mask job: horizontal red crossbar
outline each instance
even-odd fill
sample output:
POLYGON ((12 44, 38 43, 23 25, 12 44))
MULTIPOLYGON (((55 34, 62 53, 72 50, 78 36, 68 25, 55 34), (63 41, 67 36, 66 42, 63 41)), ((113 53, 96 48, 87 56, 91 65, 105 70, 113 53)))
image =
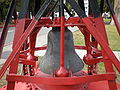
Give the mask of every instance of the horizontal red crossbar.
POLYGON ((28 55, 21 54, 20 53, 19 58, 22 58, 27 59, 28 55))
MULTIPOLYGON (((46 50, 47 46, 43 46, 45 47, 37 47, 36 46, 35 51, 42 50, 46 50)), ((74 45, 75 49, 86 49, 86 46, 79 46, 75 45, 75 47, 74 45)))
MULTIPOLYGON (((60 27, 61 26, 60 22, 60 18, 54 18, 54 20, 52 20, 48 17, 42 17, 41 19, 35 27, 42 27, 40 26, 49 27, 60 27)), ((65 27, 72 26, 72 27, 77 26, 85 26, 85 24, 81 21, 80 17, 73 17, 75 18, 71 17, 69 19, 65 21, 65 27)), ((28 24, 28 26, 31 21, 31 19, 27 19, 26 22, 28 24)))
POLYGON ((31 65, 35 66, 35 61, 22 59, 19 59, 19 63, 21 63, 25 65, 31 65))
POLYGON ((46 50, 47 48, 47 46, 43 46, 45 47, 37 47, 36 46, 35 51, 42 50, 46 50))
POLYGON ((75 49, 81 49, 86 50, 86 46, 79 46, 75 45, 75 47, 74 45, 75 49))
POLYGON ((21 82, 34 83, 48 85, 75 85, 83 83, 96 82, 97 81, 110 80, 114 80, 115 78, 115 74, 113 73, 109 73, 107 74, 103 74, 95 75, 91 75, 76 77, 61 77, 63 78, 59 77, 55 77, 57 78, 51 77, 40 77, 28 76, 24 76, 12 74, 7 75, 7 78, 5 78, 9 81, 16 81, 21 82))
MULTIPOLYGON (((47 48, 47 46, 42 46, 44 47, 37 47, 36 46, 35 51, 43 50, 46 50, 47 48)), ((74 45, 75 49, 79 49, 86 50, 86 46, 79 46, 75 45, 75 47, 74 45)), ((29 52, 29 48, 28 50, 21 51, 21 53, 28 53, 29 52)), ((27 57, 23 55, 22 55, 19 57, 27 57)))

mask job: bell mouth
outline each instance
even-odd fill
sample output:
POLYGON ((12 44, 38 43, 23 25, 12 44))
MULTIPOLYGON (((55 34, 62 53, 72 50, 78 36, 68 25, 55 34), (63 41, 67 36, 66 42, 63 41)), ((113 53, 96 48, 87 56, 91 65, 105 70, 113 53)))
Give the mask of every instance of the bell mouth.
MULTIPOLYGON (((56 69, 57 71, 59 67, 60 69, 60 27, 54 27, 48 34, 47 49, 45 54, 42 59, 41 58, 39 65, 38 63, 38 68, 43 72, 47 74, 52 74, 53 70, 55 73, 56 69)), ((73 35, 71 31, 67 28, 65 28, 64 37, 64 66, 68 72, 69 71, 71 70, 73 74, 74 73, 81 71, 83 69, 84 65, 81 59, 77 54, 75 51, 73 39, 73 35)))

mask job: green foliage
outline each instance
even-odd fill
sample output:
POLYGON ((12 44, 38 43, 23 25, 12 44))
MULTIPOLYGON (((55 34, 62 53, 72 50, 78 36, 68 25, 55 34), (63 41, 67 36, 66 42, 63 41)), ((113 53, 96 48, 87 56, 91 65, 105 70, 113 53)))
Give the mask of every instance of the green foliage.
MULTIPOLYGON (((4 22, 2 21, 4 20, 8 10, 10 3, 11 0, 0 0, 0 8, 1 6, 0 11, 0 22, 4 22)), ((19 9, 21 5, 21 1, 23 0, 16 0, 16 12, 17 10, 19 13, 19 9)), ((30 0, 30 11, 34 12, 33 11, 34 7, 34 0, 30 0)), ((72 8, 68 2, 66 2, 66 5, 71 12, 71 10, 72 8)), ((104 10, 104 11, 108 12, 108 8, 105 1, 104 10)), ((101 0, 97 0, 99 5, 100 5, 101 0)), ((44 1, 46 0, 41 0, 41 5, 44 1)), ((111 0, 113 6, 114 1, 115 0, 111 0)), ((76 0, 77 2, 79 1, 77 0, 76 0)))
MULTIPOLYGON (((108 12, 109 10, 107 5, 106 0, 104 0, 104 12, 108 12)), ((110 0, 112 5, 113 7, 114 5, 114 0, 110 0)), ((97 0, 100 7, 101 0, 97 0)))
MULTIPOLYGON (((13 0, 0 0, 0 22, 3 22, 5 19, 5 15, 6 17, 10 4, 10 2, 13 0)), ((16 0, 16 10, 18 13, 22 4, 22 1, 25 1, 23 0, 16 0)), ((30 0, 29 8, 30 10, 28 11, 33 12, 34 8, 34 0, 30 0)), ((44 4, 42 3, 46 0, 41 0, 41 4, 44 4)))
POLYGON ((9 5, 9 1, 7 0, 1 0, 0 3, 0 8, 1 6, 0 11, 0 22, 2 22, 6 15, 9 5))

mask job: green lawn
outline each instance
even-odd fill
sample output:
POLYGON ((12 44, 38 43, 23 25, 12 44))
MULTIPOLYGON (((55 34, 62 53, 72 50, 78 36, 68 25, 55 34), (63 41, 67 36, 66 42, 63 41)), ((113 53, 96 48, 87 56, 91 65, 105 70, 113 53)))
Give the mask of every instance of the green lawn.
POLYGON ((107 33, 108 38, 111 49, 115 51, 120 51, 120 36, 119 36, 115 26, 110 25, 106 25, 107 33))
POLYGON ((105 24, 109 25, 111 23, 111 19, 103 19, 105 23, 105 24))
MULTIPOLYGON (((6 75, 8 72, 7 70, 5 74, 0 81, 0 88, 2 88, 2 86, 6 85, 7 81, 6 80, 6 75)), ((0 69, 2 66, 3 65, 0 65, 0 69)))
MULTIPOLYGON (((120 37, 117 32, 116 27, 111 25, 106 25, 106 29, 109 42, 111 49, 115 51, 120 51, 120 37)), ((84 45, 84 38, 80 31, 76 31, 73 33, 74 37, 74 41, 75 45, 84 45)))

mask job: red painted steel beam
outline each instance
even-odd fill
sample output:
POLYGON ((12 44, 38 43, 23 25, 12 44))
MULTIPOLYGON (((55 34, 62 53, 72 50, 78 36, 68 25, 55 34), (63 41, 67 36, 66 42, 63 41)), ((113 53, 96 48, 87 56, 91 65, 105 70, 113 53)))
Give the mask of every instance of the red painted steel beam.
POLYGON ((89 18, 85 17, 87 18, 84 18, 82 19, 84 23, 86 26, 86 27, 89 31, 95 38, 104 50, 106 53, 109 59, 110 59, 117 69, 120 74, 120 63, 110 48, 105 40, 102 36, 102 33, 99 32, 96 27, 95 28, 89 18))
POLYGON ((90 65, 94 65, 100 62, 104 61, 104 59, 102 58, 98 58, 88 59, 84 58, 83 61, 84 59, 85 64, 90 65))
MULTIPOLYGON (((19 58, 22 58, 27 59, 28 55, 22 54, 21 55, 20 53, 19 58)), ((22 51, 22 53, 23 53, 23 52, 22 51)))
MULTIPOLYGON (((60 67, 59 68, 56 72, 56 76, 59 77, 67 77, 69 75, 67 70, 65 69, 64 64, 64 48, 65 48, 64 44, 65 38, 64 33, 65 35, 64 31, 65 33, 65 19, 64 15, 63 16, 62 13, 63 15, 64 13, 65 12, 61 13, 61 24, 60 31, 60 67)), ((61 10, 63 11, 65 10, 62 8, 62 6, 61 4, 61 8, 64 10, 61 10)), ((61 0, 60 2, 62 3, 64 1, 61 0)))
POLYGON ((97 30, 101 33, 103 34, 101 34, 102 36, 109 45, 107 36, 104 22, 102 17, 98 17, 100 18, 95 18, 93 19, 95 23, 94 23, 96 26, 97 30))
POLYGON ((47 48, 47 46, 42 46, 44 47, 37 47, 36 46, 35 51, 42 50, 46 50, 47 48))
POLYGON ((55 78, 51 77, 50 78, 46 77, 40 77, 26 76, 22 76, 13 74, 7 75, 7 78, 5 78, 9 81, 16 81, 21 82, 34 83, 48 85, 77 85, 82 83, 86 83, 99 81, 108 80, 114 80, 115 78, 115 74, 113 73, 109 73, 105 74, 93 75, 82 76, 78 77, 61 77, 63 78, 59 77, 55 78))
MULTIPOLYGON (((60 27, 61 26, 60 23, 60 18, 56 18, 53 20, 49 19, 51 18, 46 17, 42 17, 40 21, 38 21, 38 25, 37 23, 36 27, 46 26, 44 27, 60 27)), ((68 26, 74 27, 75 26, 79 26, 84 27, 85 25, 80 18, 81 17, 73 17, 75 18, 71 17, 67 20, 66 21, 64 24, 66 28, 68 26)), ((26 21, 28 25, 30 23, 31 19, 28 19, 26 21)))
POLYGON ((35 66, 36 62, 31 60, 23 59, 19 59, 19 63, 26 65, 31 65, 35 66))
MULTIPOLYGON (((86 46, 81 46, 75 45, 75 47, 74 45, 75 49, 86 50, 86 46)), ((43 50, 46 50, 47 48, 47 46, 42 46, 44 47, 37 47, 36 46, 35 51, 43 50)), ((28 55, 26 55, 20 54, 20 58, 27 58, 28 55)), ((20 53, 28 53, 29 52, 29 48, 28 50, 20 51, 20 53)), ((94 55, 96 55, 95 53, 94 55)), ((101 55, 100 53, 99 55, 101 55)))
MULTIPOLYGON (((22 54, 20 54, 19 57, 21 59, 27 59, 28 55, 22 54)), ((34 61, 37 61, 38 57, 34 56, 34 61)))
POLYGON ((64 47, 65 49, 64 44, 64 36, 65 28, 64 24, 65 22, 65 18, 63 17, 61 17, 61 23, 60 36, 60 66, 63 67, 64 67, 64 47))
POLYGON ((19 39, 22 35, 25 29, 26 18, 22 18, 24 19, 19 19, 18 18, 16 27, 15 31, 13 43, 12 48, 14 49, 15 46, 19 39))
MULTIPOLYGON (((42 50, 46 50, 47 48, 47 46, 42 46, 44 47, 36 47, 35 50, 36 51, 42 50)), ((21 53, 28 53, 29 52, 29 48, 28 50, 21 51, 21 53)), ((24 57, 22 54, 20 57, 24 57)))
POLYGON ((18 44, 17 42, 13 50, 7 60, 2 67, 0 71, 0 79, 1 79, 7 69, 10 65, 11 63, 14 59, 16 55, 21 48, 23 44, 27 38, 33 30, 38 21, 34 18, 33 19, 28 27, 23 34, 19 40, 18 44))
POLYGON ((75 45, 75 47, 74 45, 75 49, 77 49, 86 50, 86 46, 81 46, 75 45))

